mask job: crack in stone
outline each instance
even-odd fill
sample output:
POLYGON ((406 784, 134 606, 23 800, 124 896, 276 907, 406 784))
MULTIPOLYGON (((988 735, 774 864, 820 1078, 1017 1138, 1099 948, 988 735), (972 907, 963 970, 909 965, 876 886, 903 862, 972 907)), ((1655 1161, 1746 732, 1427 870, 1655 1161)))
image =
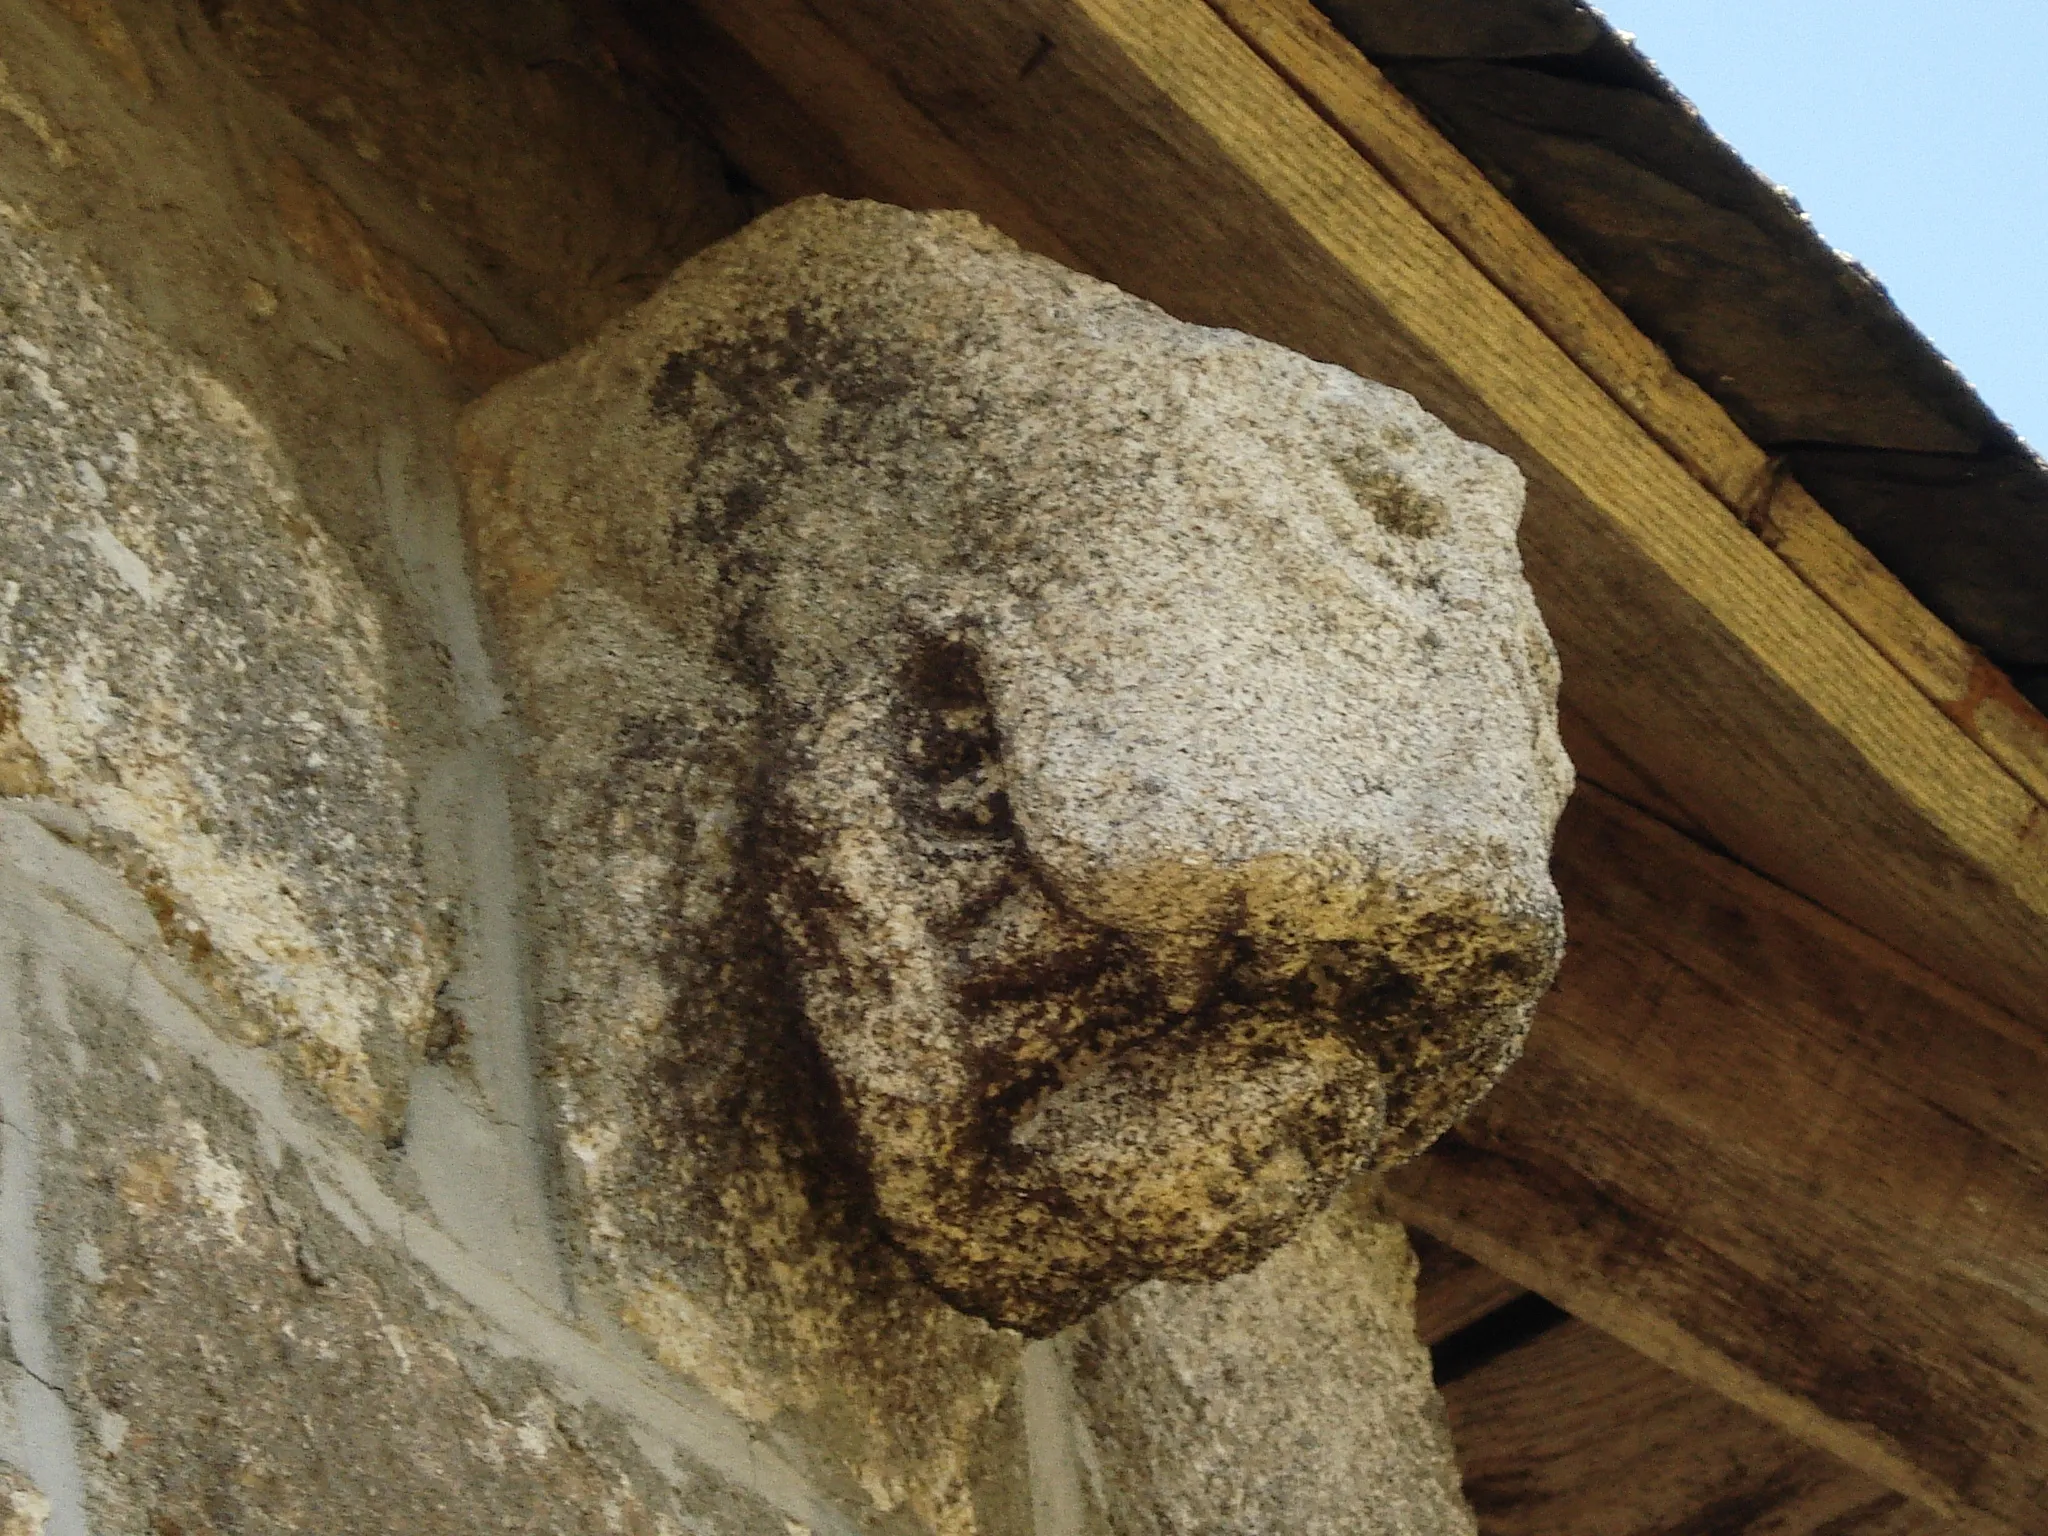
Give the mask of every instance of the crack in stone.
POLYGON ((20 1358, 10 1345, 7 1349, 7 1360, 33 1381, 66 1403, 70 1404, 70 1393, 63 1387, 49 1380, 20 1358))

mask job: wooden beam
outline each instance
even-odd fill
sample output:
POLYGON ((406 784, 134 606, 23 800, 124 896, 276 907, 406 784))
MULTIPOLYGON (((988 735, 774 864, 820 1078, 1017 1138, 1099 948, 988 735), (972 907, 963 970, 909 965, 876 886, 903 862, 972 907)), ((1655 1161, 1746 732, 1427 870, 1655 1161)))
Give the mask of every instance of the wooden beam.
MULTIPOLYGON (((1018 199, 1089 268, 1189 319, 1248 330, 1406 388, 1459 430, 1510 453, 1531 482, 1523 549, 1562 656, 1573 711, 1722 847, 1940 970, 2048 1026, 2048 818, 2039 801, 1744 524, 1682 459, 1438 226, 1292 83, 1201 0, 807 0, 808 15, 872 66, 886 109, 871 94, 812 105, 825 114, 917 113, 1018 199)), ((757 32, 758 62, 786 84, 815 69, 814 46, 757 32)))
POLYGON ((832 134, 801 108, 779 81, 726 33, 687 8, 630 0, 575 0, 576 10, 618 69, 673 115, 702 129, 732 164, 741 169, 772 205, 820 194, 848 198, 878 195, 832 134))
POLYGON ((1738 1401, 1894 1488, 1953 1515, 1984 1510, 2005 1530, 2048 1531, 2048 1078, 2048 1054, 2035 1033, 1792 895, 1597 791, 1583 790, 1565 816, 1555 865, 1573 933, 1567 960, 1522 1061, 1450 1139, 1390 1180, 1395 1209, 1405 1218, 1692 1379, 1738 1401))
MULTIPOLYGON (((1208 0, 1211 8, 1657 440, 1918 688, 2037 796, 2048 801, 2048 720, 1849 535, 1502 195, 1306 0, 1208 0)), ((795 1, 699 0, 714 26, 672 6, 641 12, 712 118, 712 130, 778 201, 817 192, 893 199, 914 206, 974 206, 1030 248, 1079 265, 1004 189, 993 193, 975 184, 937 128, 874 80, 869 66, 795 1), (793 85, 806 85, 806 110, 754 60, 754 54, 780 59, 793 85), (842 134, 865 149, 857 158, 840 145, 842 134), (912 140, 920 147, 908 156, 895 147, 912 140)), ((582 0, 587 11, 610 23, 612 0, 582 0)), ((599 27, 618 53, 639 51, 615 42, 616 23, 599 27)))
MULTIPOLYGON (((1081 271, 1084 263, 1025 202, 923 114, 902 99, 869 59, 855 51, 800 0, 697 0, 698 23, 710 22, 711 39, 682 38, 678 56, 710 61, 691 70, 691 84, 713 109, 716 125, 739 153, 767 167, 766 187, 784 198, 819 191, 858 195, 921 209, 970 208, 1024 247, 1081 271), (827 150, 839 185, 808 185, 796 134, 791 131, 792 107, 825 130, 812 140, 827 150), (758 58, 774 77, 768 91, 745 71, 758 58), (732 64, 720 60, 728 45, 740 55, 732 64)), ((650 7, 647 23, 670 35, 688 26, 689 15, 666 5, 650 7)))
POLYGON ((1483 1536, 1719 1536, 1766 1531, 1775 1536, 1937 1536, 1956 1527, 1737 1406, 1688 1382, 1583 1323, 1569 1322, 1447 1384, 1443 1391, 1464 1484, 1483 1536))

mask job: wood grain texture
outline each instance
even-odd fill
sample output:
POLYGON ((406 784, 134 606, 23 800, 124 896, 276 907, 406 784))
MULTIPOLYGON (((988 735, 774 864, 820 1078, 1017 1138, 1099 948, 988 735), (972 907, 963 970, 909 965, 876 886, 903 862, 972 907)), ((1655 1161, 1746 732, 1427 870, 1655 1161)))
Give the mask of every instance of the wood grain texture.
POLYGON ((1683 1374, 1737 1401, 1894 1488, 1959 1518, 1969 1508, 1995 1516, 1986 1529, 2048 1531, 2048 1115, 2048 1057, 2031 1029, 1959 991, 1805 902, 1595 790, 1581 790, 1562 826, 1556 868, 1573 933, 1566 964, 1522 1061, 1449 1141, 1390 1180, 1399 1214, 1683 1374))
POLYGON ((866 195, 912 208, 970 208, 1024 247, 1079 269, 1083 262, 1010 188, 946 135, 929 117, 903 101, 871 62, 848 45, 799 0, 696 0, 697 10, 751 57, 772 61, 777 82, 810 117, 830 125, 839 150, 866 195))
MULTIPOLYGON (((932 0, 810 0, 810 13, 876 70, 876 77, 1031 208, 1085 266, 1191 320, 1243 328, 1408 389, 1459 430, 1510 453, 1531 481, 1524 545, 1532 579, 1565 659, 1568 704, 1721 846, 1945 972, 2048 1024, 2048 838, 2037 837, 2039 802, 1745 527, 1705 485, 1234 31, 1199 0, 932 0)), ((798 66, 764 48, 761 63, 782 79, 798 66)))
POLYGON ((1700 1388, 1581 1322, 1571 1322, 1483 1366, 1443 1390, 1466 1492, 1484 1536, 1933 1536, 1955 1526, 1785 1433, 1734 1403, 1700 1388))
POLYGON ((651 4, 646 0, 575 0, 576 10, 622 73, 679 119, 700 122, 729 161, 741 168, 771 204, 819 194, 848 198, 881 195, 849 158, 837 139, 799 105, 777 77, 706 18, 685 7, 651 4))

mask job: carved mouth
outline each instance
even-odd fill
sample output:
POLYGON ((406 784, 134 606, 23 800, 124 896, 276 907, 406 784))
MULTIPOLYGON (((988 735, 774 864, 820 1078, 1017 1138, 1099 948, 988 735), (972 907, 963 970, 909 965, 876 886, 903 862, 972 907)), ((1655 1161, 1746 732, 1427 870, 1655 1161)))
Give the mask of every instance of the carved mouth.
MULTIPOLYGON (((1182 1117, 1152 1060, 1172 1049, 1212 1073, 1250 1073, 1236 1110, 1196 1086, 1200 1077, 1174 1078, 1212 1114, 1254 1117, 1295 1093, 1303 1104, 1333 1093, 1358 1108, 1365 1075, 1377 1085, 1370 1115, 1384 1163, 1424 1148, 1514 1056, 1530 1000, 1548 984, 1544 956, 1554 952, 1555 914, 1504 915, 1473 898, 1435 910, 1402 893, 1398 932, 1327 939, 1280 931, 1169 940, 1117 931, 1075 910, 1034 858, 1013 812, 1004 732, 971 635, 911 634, 893 728, 901 765, 895 791, 914 862, 930 872, 926 921, 950 968, 970 1092, 951 1119, 957 1146, 1017 1172, 1043 1159, 1044 1126, 1069 1115, 1064 1105, 1116 1101, 1129 1116, 1182 1117), (1265 1020, 1258 1050, 1233 1037, 1235 1020, 1265 1020)), ((1322 932, 1334 909, 1304 886, 1292 893, 1322 932)), ((1377 905, 1339 891, 1330 894, 1370 926, 1377 905)))
POLYGON ((1225 917, 1240 872, 1176 865, 1154 885, 1171 895, 1185 877, 1223 900, 1176 905, 1251 931, 1169 935, 1131 931, 1094 919, 1038 859, 1013 808, 1003 732, 969 639, 913 637, 882 758, 902 834, 897 859, 922 875, 914 896, 893 885, 863 906, 862 950, 915 953, 939 988, 887 1018, 916 1021, 874 1058, 890 1086, 865 1095, 880 1210, 930 1280, 968 1310, 1040 1333, 1078 1316, 1092 1300, 1147 1278, 1191 1279, 1240 1271, 1280 1244, 1348 1179, 1434 1136, 1485 1071, 1465 1071, 1466 1036, 1486 1036, 1486 987, 1469 984, 1480 920, 1402 908, 1397 932, 1367 936, 1379 906, 1341 888, 1323 892, 1319 865, 1285 877, 1289 902, 1262 901, 1258 916, 1225 917), (1456 1064, 1441 1091, 1428 1086, 1442 1061, 1456 1064), (912 1057, 930 1064, 913 1082, 899 1065, 912 1057))
POLYGON ((1062 1212, 1070 1233, 1115 1232, 1126 1258, 1142 1256, 1141 1274, 1190 1280, 1243 1266, 1284 1239, 1305 1216, 1371 1163, 1386 1130, 1382 1077, 1372 1061, 1339 1033, 1289 1012, 1264 1013, 1220 1003, 1070 1069, 1008 1126, 1001 1185, 1023 1206, 1062 1212))
MULTIPOLYGON (((1009 1144, 1030 1156, 1039 1156, 1079 1135, 1097 1140, 1100 1132, 1084 1130, 1086 1120, 1144 1118, 1244 1143, 1254 1125, 1272 1123, 1339 1090, 1347 1101, 1355 1099, 1363 1081, 1379 1079, 1373 1063, 1339 1034, 1293 1014, 1260 1014, 1227 1009, 1210 1011, 1198 1020, 1180 1020, 1111 1052, 1078 1058, 1009 1125, 1009 1144)), ((1119 1141, 1134 1144, 1127 1127, 1119 1141)))
MULTIPOLYGON (((1191 994, 1176 1008, 1151 957, 1124 935, 1070 921, 1064 945, 1018 953, 1014 946, 991 942, 1001 962, 969 970, 955 993, 961 1007, 977 1016, 989 1045, 983 1104, 989 1148, 1020 1167, 1088 1142, 1097 1146, 1086 1162, 1110 1157, 1112 1140, 1130 1156, 1158 1137, 1133 1130, 1141 1119, 1232 1145, 1243 1155, 1263 1136, 1277 1154, 1287 1126, 1306 1113, 1322 1121, 1340 1105, 1372 1122, 1344 1140, 1374 1141, 1382 1123, 1379 1056, 1367 1042, 1386 1028, 1380 1005, 1396 1004, 1406 989, 1360 966, 1339 975, 1328 956, 1279 966, 1241 942, 1219 940, 1175 966, 1184 987, 1191 969, 1199 977, 1191 994)), ((1170 1146, 1153 1146, 1147 1156, 1180 1161, 1170 1146)))

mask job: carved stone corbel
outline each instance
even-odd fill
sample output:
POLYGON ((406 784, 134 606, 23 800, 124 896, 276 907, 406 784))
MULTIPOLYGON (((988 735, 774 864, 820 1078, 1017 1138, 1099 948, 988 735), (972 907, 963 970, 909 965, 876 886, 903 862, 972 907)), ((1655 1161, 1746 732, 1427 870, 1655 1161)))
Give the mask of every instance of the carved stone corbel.
POLYGON ((653 1231, 661 1202, 725 1178, 760 1111, 734 1084, 790 1030, 814 1071, 817 1146, 926 1280, 960 1309, 1034 1335, 1058 1329, 1144 1279, 1220 1277, 1257 1263, 1356 1175, 1409 1157, 1446 1128, 1512 1061, 1562 946, 1547 849, 1572 777, 1554 728, 1556 665, 1515 551, 1522 482, 1507 459, 1457 438, 1405 395, 1241 334, 1200 328, 1014 247, 970 218, 818 199, 781 209, 685 265, 660 294, 577 352, 499 389, 467 417, 464 449, 479 562, 535 743, 532 812, 562 943, 549 988, 575 1155, 592 1189, 653 1231), (605 1051, 647 1054, 662 1031, 674 1036, 670 1108, 637 1122, 662 1148, 636 1153, 598 1109, 605 1051))

